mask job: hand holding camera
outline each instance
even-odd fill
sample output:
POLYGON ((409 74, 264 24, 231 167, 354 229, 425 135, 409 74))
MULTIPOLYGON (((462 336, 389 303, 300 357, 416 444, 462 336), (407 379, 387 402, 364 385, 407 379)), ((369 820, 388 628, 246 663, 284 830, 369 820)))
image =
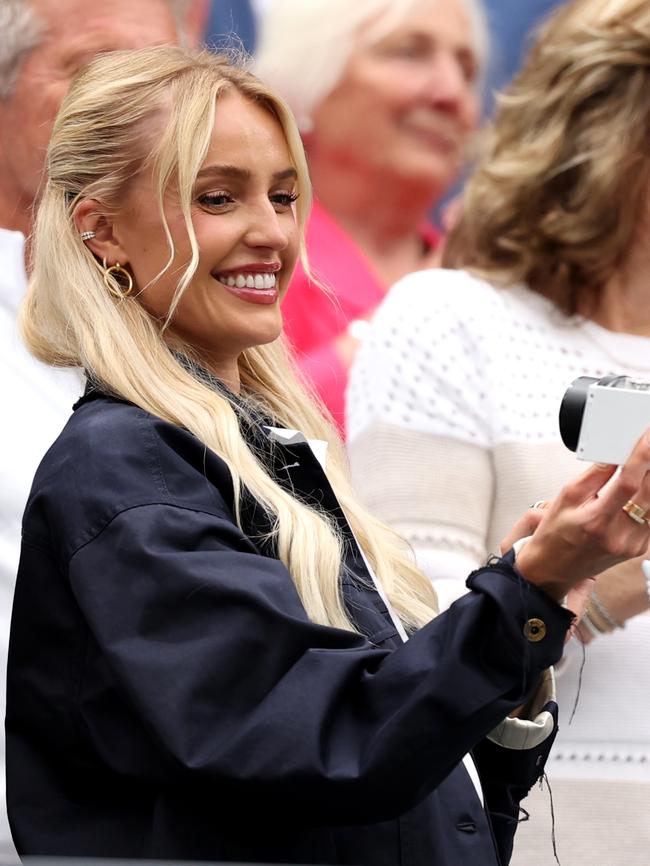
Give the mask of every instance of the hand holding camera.
POLYGON ((650 506, 650 434, 645 432, 616 477, 616 466, 596 463, 578 478, 564 487, 558 496, 544 512, 538 528, 518 556, 517 565, 522 575, 559 600, 580 583, 621 562, 644 554, 650 541, 650 528, 646 521, 633 517, 629 510, 631 504, 643 511, 650 506))

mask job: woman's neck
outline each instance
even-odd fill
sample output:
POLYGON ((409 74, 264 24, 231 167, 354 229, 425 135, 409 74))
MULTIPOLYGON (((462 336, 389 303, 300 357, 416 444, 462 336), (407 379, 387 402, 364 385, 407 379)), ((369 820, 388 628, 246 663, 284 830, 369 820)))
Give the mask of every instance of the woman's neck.
POLYGON ((207 371, 216 377, 230 391, 237 396, 241 394, 241 383, 238 363, 237 360, 217 358, 212 357, 207 354, 202 359, 207 371))
POLYGON ((636 244, 622 267, 607 281, 600 294, 596 308, 589 317, 598 324, 612 331, 646 336, 650 336, 650 251, 645 244, 636 244))
POLYGON ((315 159, 309 163, 316 198, 350 236, 367 258, 386 287, 407 273, 433 264, 433 258, 429 259, 421 235, 421 228, 426 221, 439 191, 420 181, 374 176, 369 172, 364 174, 356 167, 341 165, 333 166, 315 159))
POLYGON ((182 338, 170 331, 167 334, 167 344, 176 358, 186 370, 197 378, 208 382, 213 377, 235 395, 240 395, 241 385, 238 358, 217 356, 207 350, 199 350, 187 351, 187 345, 182 338))

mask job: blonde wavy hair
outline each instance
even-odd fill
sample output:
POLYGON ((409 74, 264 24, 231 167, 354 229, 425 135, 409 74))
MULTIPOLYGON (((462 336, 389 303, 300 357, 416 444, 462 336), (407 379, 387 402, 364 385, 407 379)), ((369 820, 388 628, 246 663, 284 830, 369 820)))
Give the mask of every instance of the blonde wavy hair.
MULTIPOLYGON (((47 182, 35 224, 31 281, 21 313, 22 332, 32 353, 46 363, 85 368, 111 392, 161 418, 190 431, 225 461, 233 477, 238 523, 242 491, 247 489, 273 518, 275 549, 290 573, 309 617, 319 623, 353 630, 340 594, 343 542, 329 516, 297 500, 278 485, 241 435, 238 412, 227 396, 196 375, 169 342, 169 331, 134 299, 117 299, 107 291, 99 262, 82 242, 74 223, 74 211, 83 200, 98 200, 108 213, 119 209, 121 194, 143 165, 152 165, 161 221, 167 232, 170 265, 175 253, 163 206, 165 191, 173 187, 178 192, 193 255, 180 279, 169 315, 189 286, 200 255, 191 220, 192 190, 208 149, 220 94, 233 90, 269 111, 282 127, 298 177, 297 221, 302 235, 310 204, 310 187, 304 155, 296 125, 285 103, 251 74, 208 52, 190 52, 170 45, 134 51, 114 52, 94 60, 73 84, 56 121, 48 153, 47 182), (150 129, 161 116, 167 125, 154 142, 150 129)), ((359 506, 350 489, 342 444, 312 397, 297 379, 282 339, 245 351, 239 359, 243 404, 270 414, 278 424, 302 430, 306 436, 329 441, 327 475, 354 532, 396 612, 408 629, 416 629, 436 614, 436 596, 429 582, 415 567, 404 542, 359 506)), ((190 346, 179 346, 186 356, 201 364, 190 346)))
POLYGON ((562 7, 544 26, 520 74, 498 100, 498 108, 482 159, 467 184, 463 198, 462 215, 450 237, 443 265, 464 268, 503 286, 524 282, 532 289, 550 298, 567 313, 590 313, 604 284, 615 274, 648 215, 647 200, 650 175, 650 4, 645 0, 577 0, 562 7))

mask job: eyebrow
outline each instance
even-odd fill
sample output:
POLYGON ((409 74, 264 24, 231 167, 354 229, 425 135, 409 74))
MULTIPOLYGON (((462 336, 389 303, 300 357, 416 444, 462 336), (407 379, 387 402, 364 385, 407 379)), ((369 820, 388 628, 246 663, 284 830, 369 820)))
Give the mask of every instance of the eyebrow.
MULTIPOLYGON (((207 177, 230 177, 242 180, 248 180, 252 177, 250 170, 231 165, 212 165, 202 168, 197 175, 197 180, 207 177)), ((290 179, 296 180, 298 176, 295 168, 291 167, 273 174, 272 179, 275 181, 290 179)))

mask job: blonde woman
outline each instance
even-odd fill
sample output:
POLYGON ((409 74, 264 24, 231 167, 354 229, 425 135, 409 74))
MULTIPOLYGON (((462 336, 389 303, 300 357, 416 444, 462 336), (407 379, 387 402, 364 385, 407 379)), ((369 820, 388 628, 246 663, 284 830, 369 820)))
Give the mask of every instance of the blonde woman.
MULTIPOLYGON (((451 610, 436 618, 436 597, 395 536, 359 508, 350 491, 336 437, 294 379, 282 345, 280 303, 300 249, 311 192, 297 130, 284 104, 251 76, 214 57, 163 47, 99 58, 74 82, 55 125, 35 233, 32 277, 22 319, 27 343, 42 361, 86 368, 88 390, 38 470, 24 519, 22 553, 13 614, 8 683, 7 750, 9 815, 20 854, 300 863, 498 866, 509 859, 520 800, 541 772, 553 736, 555 711, 547 668, 557 657, 594 573, 645 548, 650 531, 621 510, 628 499, 650 507, 650 439, 641 441, 623 473, 599 500, 594 497, 612 472, 595 466, 561 495, 528 542, 470 576, 471 592, 451 610)), ((504 545, 533 532, 536 521, 526 516, 504 545)))
MULTIPOLYGON (((502 97, 485 156, 466 187, 461 221, 450 240, 445 262, 456 270, 427 271, 407 279, 392 291, 354 373, 350 397, 352 474, 367 505, 411 540, 421 565, 435 581, 442 599, 464 591, 464 575, 497 548, 501 533, 527 504, 550 497, 583 467, 559 440, 558 411, 563 392, 575 377, 626 373, 650 379, 650 208, 650 6, 641 0, 580 0, 561 9, 541 34, 520 76, 502 97)), ((650 745, 649 602, 641 561, 636 560, 599 578, 579 635, 588 644, 578 707, 571 727, 567 724, 579 687, 582 648, 574 641, 566 655, 572 658, 558 684, 564 721, 549 771, 555 799, 560 860, 573 864, 645 864, 650 843, 650 745)), ((545 866, 549 862, 551 825, 547 794, 538 791, 526 806, 534 818, 521 829, 518 863, 545 866)))

